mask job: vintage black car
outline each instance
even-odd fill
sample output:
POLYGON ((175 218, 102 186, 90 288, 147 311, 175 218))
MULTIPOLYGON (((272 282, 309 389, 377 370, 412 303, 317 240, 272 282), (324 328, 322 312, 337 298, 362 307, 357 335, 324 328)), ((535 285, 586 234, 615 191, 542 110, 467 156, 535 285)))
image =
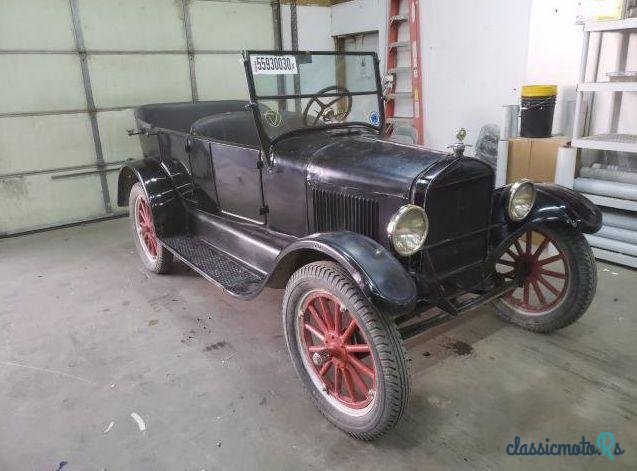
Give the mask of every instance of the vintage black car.
POLYGON ((404 410, 409 396, 409 367, 402 340, 463 312, 489 302, 504 319, 535 332, 550 332, 574 322, 587 310, 596 290, 596 270, 593 255, 582 233, 593 233, 601 227, 601 211, 577 193, 559 186, 521 181, 495 190, 493 169, 478 159, 463 156, 461 143, 449 153, 393 142, 386 137, 378 58, 372 53, 246 51, 243 55, 250 101, 237 100, 145 105, 135 112, 144 158, 124 165, 119 176, 118 205, 129 207, 134 242, 147 269, 165 274, 176 257, 233 297, 253 299, 265 286, 286 289, 282 307, 284 334, 294 366, 317 407, 333 424, 360 439, 375 439, 396 424, 404 410))

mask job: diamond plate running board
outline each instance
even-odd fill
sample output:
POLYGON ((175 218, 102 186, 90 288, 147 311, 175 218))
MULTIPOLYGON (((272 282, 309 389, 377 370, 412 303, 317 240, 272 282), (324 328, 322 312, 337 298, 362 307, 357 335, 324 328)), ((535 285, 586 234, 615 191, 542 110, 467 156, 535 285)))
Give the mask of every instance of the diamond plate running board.
POLYGON ((207 279, 232 295, 241 298, 250 298, 261 290, 265 276, 255 270, 198 238, 189 236, 178 236, 160 239, 161 244, 177 257, 207 279))

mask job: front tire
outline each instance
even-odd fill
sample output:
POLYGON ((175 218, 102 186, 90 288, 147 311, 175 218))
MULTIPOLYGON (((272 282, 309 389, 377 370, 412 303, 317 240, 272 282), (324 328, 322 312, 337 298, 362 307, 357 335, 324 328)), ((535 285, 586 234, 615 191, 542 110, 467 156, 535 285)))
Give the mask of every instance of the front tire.
POLYGON ((286 343, 295 368, 316 406, 327 419, 339 428, 359 439, 375 440, 396 425, 405 410, 409 395, 409 379, 408 364, 401 338, 394 323, 374 309, 342 268, 334 262, 314 262, 301 268, 289 279, 283 302, 283 320, 286 343))
POLYGON ((562 328, 576 321, 585 313, 593 298, 596 290, 597 276, 595 260, 589 245, 582 234, 567 226, 542 225, 522 234, 504 253, 497 263, 496 269, 506 278, 512 278, 522 270, 523 282, 521 287, 496 301, 495 306, 499 315, 506 320, 528 330, 541 333, 548 333, 562 328))
POLYGON ((169 272, 173 261, 173 255, 160 244, 156 236, 154 223, 152 214, 145 191, 140 182, 138 182, 132 186, 129 197, 129 217, 131 225, 131 231, 139 255, 145 267, 149 270, 155 273, 162 274, 169 272))

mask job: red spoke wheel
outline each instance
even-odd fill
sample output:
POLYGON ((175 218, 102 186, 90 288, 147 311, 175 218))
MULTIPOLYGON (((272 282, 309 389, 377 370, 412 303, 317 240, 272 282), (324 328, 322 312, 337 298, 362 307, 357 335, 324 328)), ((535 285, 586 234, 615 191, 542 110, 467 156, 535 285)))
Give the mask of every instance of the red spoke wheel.
POLYGON ((499 314, 507 320, 533 331, 540 332, 550 332, 563 327, 575 321, 585 312, 593 298, 596 286, 596 270, 595 263, 591 250, 582 234, 567 226, 550 226, 546 225, 534 228, 524 233, 506 248, 496 263, 496 271, 509 280, 519 277, 521 281, 521 286, 498 300, 495 304, 499 314))
POLYGON ((140 257, 146 268, 156 273, 165 273, 169 271, 173 258, 171 253, 163 249, 157 238, 155 231, 155 226, 151 209, 145 192, 140 183, 135 183, 131 189, 129 199, 129 212, 133 237, 140 257))
POLYGON ((138 195, 135 202, 135 222, 138 236, 142 244, 148 257, 153 260, 157 258, 157 240, 155 234, 154 224, 150 208, 146 199, 145 195, 138 195))
POLYGON ((370 440, 379 437, 395 425, 404 411, 409 393, 408 364, 400 335, 394 323, 372 306, 342 267, 332 262, 314 262, 300 268, 289 280, 283 302, 283 317, 286 342, 297 373, 309 392, 316 406, 330 422, 359 439, 370 440))
POLYGON ((539 230, 532 230, 525 233, 507 249, 497 263, 499 272, 506 278, 511 279, 518 274, 522 274, 522 286, 503 298, 502 301, 515 309, 528 314, 542 314, 554 307, 562 301, 567 291, 569 280, 569 267, 565 255, 556 242, 547 234, 539 230))
POLYGON ((358 323, 344 307, 336 296, 324 291, 314 291, 307 294, 302 304, 297 323, 297 337, 301 342, 300 348, 305 354, 303 361, 313 372, 315 381, 336 405, 353 409, 363 409, 371 404, 376 390, 376 368, 371 356, 371 349, 358 323))

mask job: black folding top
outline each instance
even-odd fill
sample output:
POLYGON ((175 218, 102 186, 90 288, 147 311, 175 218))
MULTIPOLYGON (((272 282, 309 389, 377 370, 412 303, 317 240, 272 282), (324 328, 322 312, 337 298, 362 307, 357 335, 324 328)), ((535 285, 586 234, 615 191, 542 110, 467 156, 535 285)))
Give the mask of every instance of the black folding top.
POLYGON ((187 133, 195 122, 204 117, 220 113, 244 110, 248 102, 241 100, 223 100, 221 101, 203 101, 194 103, 190 102, 153 104, 144 105, 136 109, 135 114, 136 119, 152 126, 187 133))

